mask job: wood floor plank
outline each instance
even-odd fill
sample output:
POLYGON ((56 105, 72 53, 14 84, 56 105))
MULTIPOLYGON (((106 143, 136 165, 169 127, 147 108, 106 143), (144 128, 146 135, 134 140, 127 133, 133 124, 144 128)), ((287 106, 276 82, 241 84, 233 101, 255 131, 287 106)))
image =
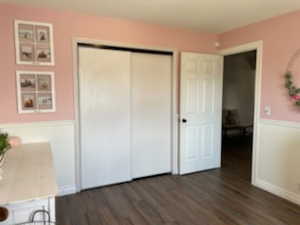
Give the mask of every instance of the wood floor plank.
POLYGON ((251 147, 237 146, 227 146, 222 156, 223 160, 221 169, 212 170, 183 176, 176 176, 166 175, 136 180, 132 182, 89 190, 72 195, 57 198, 57 225, 300 225, 300 206, 294 204, 253 186, 250 182, 251 174, 251 147))

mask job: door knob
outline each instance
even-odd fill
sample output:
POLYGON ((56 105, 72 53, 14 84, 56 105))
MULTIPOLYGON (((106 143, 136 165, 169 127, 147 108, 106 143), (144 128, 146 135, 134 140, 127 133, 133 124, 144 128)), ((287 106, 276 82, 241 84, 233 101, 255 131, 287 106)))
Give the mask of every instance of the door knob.
POLYGON ((186 123, 187 121, 184 117, 182 120, 183 123, 186 123))

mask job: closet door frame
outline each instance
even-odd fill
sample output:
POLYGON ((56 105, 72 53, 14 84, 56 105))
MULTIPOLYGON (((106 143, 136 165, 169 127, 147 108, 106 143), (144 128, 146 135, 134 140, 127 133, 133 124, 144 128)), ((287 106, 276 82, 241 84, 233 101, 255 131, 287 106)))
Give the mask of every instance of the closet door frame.
POLYGON ((74 91, 74 101, 75 123, 74 122, 75 130, 75 180, 76 192, 80 192, 82 190, 81 179, 81 150, 80 148, 81 144, 80 123, 80 113, 79 90, 79 83, 78 56, 79 58, 78 49, 80 44, 88 44, 98 46, 108 46, 113 47, 139 49, 144 50, 168 52, 172 53, 172 70, 171 87, 172 91, 171 96, 171 139, 171 162, 172 174, 179 174, 179 107, 179 87, 178 58, 178 50, 174 49, 162 48, 159 47, 145 46, 106 41, 89 39, 85 38, 73 38, 73 69, 74 91))

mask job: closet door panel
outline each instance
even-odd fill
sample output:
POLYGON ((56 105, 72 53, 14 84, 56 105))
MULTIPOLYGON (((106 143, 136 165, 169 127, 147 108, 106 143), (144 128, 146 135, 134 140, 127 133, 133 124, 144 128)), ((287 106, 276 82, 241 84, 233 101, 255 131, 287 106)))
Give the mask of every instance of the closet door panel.
POLYGON ((126 52, 98 49, 94 48, 80 47, 79 52, 80 107, 81 139, 81 154, 82 188, 84 189, 116 183, 127 181, 131 179, 130 170, 130 67, 130 53, 126 52))
POLYGON ((131 135, 132 178, 142 177, 171 172, 171 71, 171 56, 167 55, 132 53, 131 64, 131 135))

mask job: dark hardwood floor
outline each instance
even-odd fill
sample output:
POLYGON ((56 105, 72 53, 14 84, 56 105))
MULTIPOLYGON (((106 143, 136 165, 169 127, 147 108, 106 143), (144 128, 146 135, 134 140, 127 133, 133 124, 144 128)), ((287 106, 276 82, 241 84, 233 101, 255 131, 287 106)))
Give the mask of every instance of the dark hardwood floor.
POLYGON ((247 145, 247 139, 236 144, 224 143, 222 169, 213 170, 184 176, 176 176, 166 175, 137 180, 132 182, 86 191, 77 194, 57 198, 57 225, 64 225, 300 225, 300 207, 296 205, 250 185, 251 158, 251 146, 247 145))
POLYGON ((231 173, 233 176, 237 176, 237 178, 246 181, 251 182, 252 156, 252 136, 235 136, 237 137, 224 138, 222 142, 222 171, 227 173, 231 173))

